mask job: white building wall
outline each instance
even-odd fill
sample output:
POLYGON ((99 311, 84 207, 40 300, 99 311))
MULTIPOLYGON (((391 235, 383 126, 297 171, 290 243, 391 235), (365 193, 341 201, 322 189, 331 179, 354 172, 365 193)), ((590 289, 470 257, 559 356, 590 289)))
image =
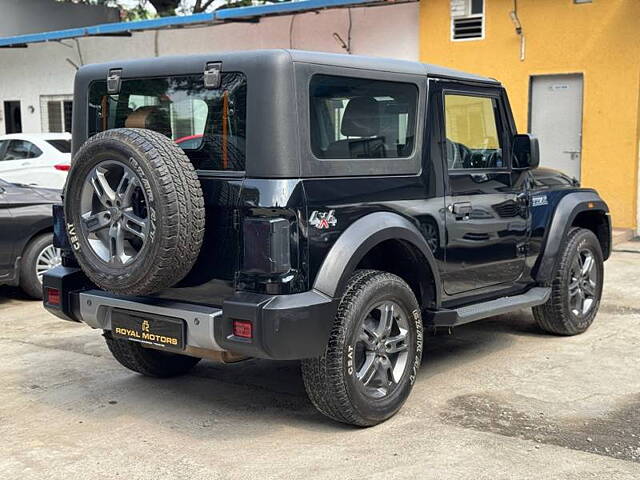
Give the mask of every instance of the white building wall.
MULTIPOLYGON (((168 55, 177 55, 265 48, 286 48, 345 53, 333 37, 336 31, 346 43, 349 11, 345 9, 332 9, 314 13, 262 18, 259 23, 233 23, 208 27, 176 29, 135 33, 130 37, 98 37, 43 44, 33 44, 25 49, 0 49, 0 103, 9 100, 21 100, 23 132, 40 132, 42 123, 40 109, 40 95, 68 95, 73 92, 74 65, 103 62, 120 59, 129 59, 168 55)), ((351 49, 353 54, 380 56, 412 60, 418 60, 418 2, 404 4, 352 9, 351 49)), ((4 132, 4 118, 0 118, 0 133, 4 132)), ((4 116, 0 107, 0 116, 4 116)))

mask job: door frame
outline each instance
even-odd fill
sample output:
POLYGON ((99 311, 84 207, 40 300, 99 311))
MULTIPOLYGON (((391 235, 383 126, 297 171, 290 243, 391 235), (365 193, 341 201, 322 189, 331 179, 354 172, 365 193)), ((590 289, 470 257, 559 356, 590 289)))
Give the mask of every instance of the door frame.
MULTIPOLYGON (((513 172, 511 159, 512 137, 517 132, 511 111, 508 97, 503 85, 499 84, 480 84, 473 82, 446 79, 435 85, 434 97, 438 114, 438 143, 440 147, 442 178, 445 189, 444 205, 446 211, 456 196, 450 186, 450 176, 461 176, 476 173, 499 173, 512 176, 513 172), (444 96, 449 92, 456 94, 492 98, 496 98, 498 102, 498 115, 497 120, 501 129, 499 133, 504 157, 506 161, 503 167, 494 169, 469 169, 451 174, 447 164, 444 148, 446 137, 446 126, 444 96)), ((522 288, 519 282, 526 272, 526 257, 522 256, 522 270, 516 279, 478 287, 474 289, 454 292, 447 292, 445 284, 448 276, 452 271, 448 261, 447 251, 449 246, 448 233, 445 233, 443 268, 441 272, 441 281, 443 293, 443 301, 450 306, 465 302, 472 298, 480 299, 485 298, 493 298, 507 291, 514 291, 522 288)), ((528 229, 524 243, 529 243, 530 229, 528 229)), ((447 218, 445 218, 445 230, 448 229, 447 218)))
POLYGON ((534 77, 568 76, 576 76, 580 77, 582 84, 582 89, 580 101, 580 125, 581 127, 579 135, 580 161, 580 180, 582 180, 583 168, 583 155, 584 151, 583 146, 584 118, 584 110, 585 88, 586 85, 584 72, 580 71, 576 71, 574 72, 559 72, 536 74, 529 74, 527 113, 527 132, 531 132, 532 118, 532 109, 533 81, 534 77))
POLYGON ((22 107, 21 100, 3 100, 3 114, 4 118, 5 134, 19 133, 23 133, 22 114, 22 107), (18 103, 18 107, 20 116, 20 132, 8 132, 7 128, 10 122, 14 126, 14 122, 10 111, 7 113, 7 104, 13 104, 18 103))

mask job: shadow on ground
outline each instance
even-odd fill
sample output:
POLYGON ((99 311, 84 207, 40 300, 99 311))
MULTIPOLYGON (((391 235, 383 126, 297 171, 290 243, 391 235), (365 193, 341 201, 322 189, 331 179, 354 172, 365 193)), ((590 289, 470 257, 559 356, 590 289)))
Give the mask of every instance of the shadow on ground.
POLYGON ((18 300, 21 301, 26 301, 35 302, 39 301, 32 298, 26 295, 19 287, 8 286, 4 286, 0 286, 0 305, 18 300))
MULTIPOLYGON (((146 418, 150 410, 165 418, 169 410, 175 423, 174 428, 190 435, 211 435, 210 428, 216 424, 233 422, 238 425, 233 434, 241 435, 247 429, 267 431, 292 422, 311 430, 352 429, 327 419, 317 412, 307 398, 298 361, 271 361, 252 359, 235 364, 219 364, 205 360, 198 364, 190 374, 180 378, 160 379, 147 378, 105 365, 101 367, 107 374, 96 389, 98 372, 66 366, 67 373, 64 379, 47 386, 47 381, 38 381, 61 376, 60 365, 52 364, 46 367, 57 371, 27 372, 21 383, 28 386, 28 393, 59 409, 87 402, 86 395, 92 396, 95 407, 83 412, 89 422, 92 414, 97 413, 103 418, 122 415, 146 418), (81 388, 72 386, 77 382, 85 382, 92 387, 81 388)), ((427 382, 430 376, 453 367, 477 360, 498 350, 509 348, 519 335, 539 335, 530 315, 524 314, 500 317, 457 328, 451 333, 426 331, 425 353, 417 382, 427 382)), ((66 336, 56 333, 53 338, 40 338, 30 344, 43 347, 106 358, 115 363, 101 343, 94 343, 99 332, 87 332, 87 335, 66 336), (87 349, 89 334, 93 346, 87 349)))
POLYGON ((469 394, 456 397, 450 400, 447 407, 440 415, 443 421, 470 429, 524 439, 607 456, 619 459, 640 462, 640 395, 630 396, 608 415, 596 418, 578 418, 563 420, 547 418, 541 414, 537 417, 521 412, 494 395, 469 394))

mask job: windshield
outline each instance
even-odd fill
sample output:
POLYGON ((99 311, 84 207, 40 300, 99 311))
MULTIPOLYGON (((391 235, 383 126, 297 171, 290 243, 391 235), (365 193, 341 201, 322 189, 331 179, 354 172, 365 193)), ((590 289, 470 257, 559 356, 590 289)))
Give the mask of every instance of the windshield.
POLYGON ((117 128, 146 128, 162 133, 176 142, 185 152, 198 170, 225 170, 242 171, 245 167, 246 111, 246 77, 239 73, 223 73, 220 89, 205 89, 203 74, 197 75, 142 79, 123 79, 119 95, 106 94, 106 81, 96 81, 91 84, 89 94, 89 136, 108 129, 117 128))

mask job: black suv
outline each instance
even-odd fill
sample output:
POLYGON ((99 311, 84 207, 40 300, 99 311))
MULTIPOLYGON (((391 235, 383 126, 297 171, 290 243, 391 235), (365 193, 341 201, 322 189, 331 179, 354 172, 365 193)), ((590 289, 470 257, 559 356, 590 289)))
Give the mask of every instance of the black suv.
POLYGON ((68 232, 55 238, 64 251, 63 264, 44 276, 45 307, 57 316, 103 330, 110 351, 122 365, 147 376, 167 376, 185 373, 203 357, 228 362, 250 357, 300 360, 308 397, 323 414, 342 422, 368 427, 396 414, 409 394, 421 363, 424 327, 450 327, 529 306, 542 330, 568 336, 586 331, 597 313, 603 285, 603 263, 612 248, 608 207, 593 189, 580 188, 574 179, 538 166, 538 142, 528 134, 517 134, 505 90, 496 80, 413 62, 296 51, 271 50, 120 62, 82 67, 76 76, 73 127, 74 158, 65 191, 64 210, 56 209, 56 222, 68 232))

